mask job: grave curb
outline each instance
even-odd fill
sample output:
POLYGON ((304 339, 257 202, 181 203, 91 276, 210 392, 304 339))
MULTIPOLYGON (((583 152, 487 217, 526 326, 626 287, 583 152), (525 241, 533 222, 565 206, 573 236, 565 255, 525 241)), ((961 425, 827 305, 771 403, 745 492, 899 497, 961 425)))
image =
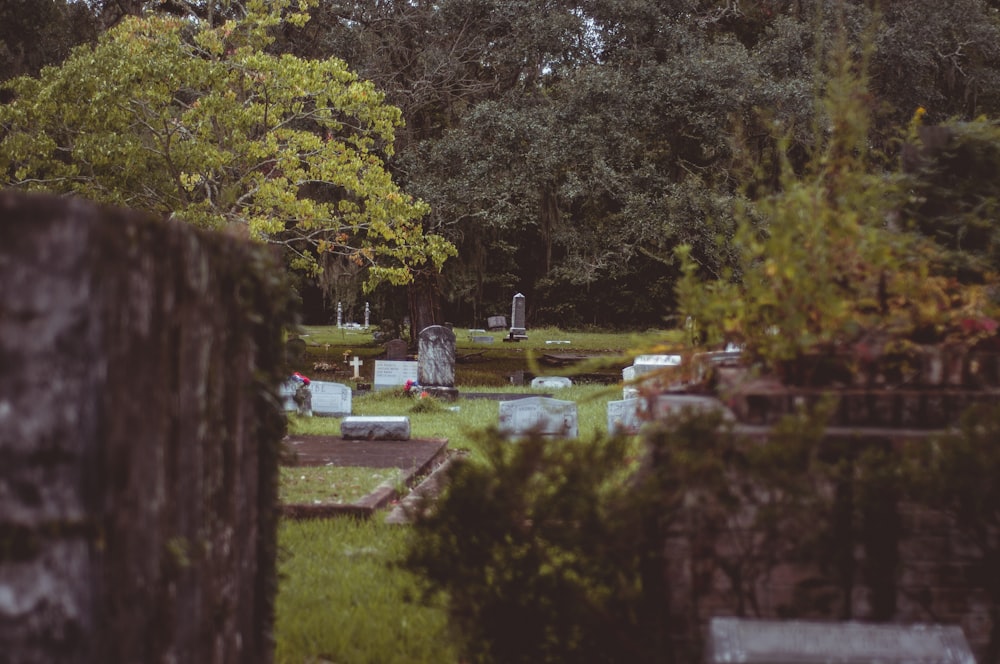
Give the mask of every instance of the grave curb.
POLYGON ((371 493, 352 503, 339 503, 317 504, 300 503, 284 504, 279 506, 281 518, 299 520, 348 516, 363 519, 371 518, 374 513, 390 504, 402 495, 395 488, 401 484, 411 489, 416 479, 435 471, 448 461, 448 441, 440 438, 441 444, 437 451, 421 464, 401 469, 404 476, 398 481, 380 483, 371 493))

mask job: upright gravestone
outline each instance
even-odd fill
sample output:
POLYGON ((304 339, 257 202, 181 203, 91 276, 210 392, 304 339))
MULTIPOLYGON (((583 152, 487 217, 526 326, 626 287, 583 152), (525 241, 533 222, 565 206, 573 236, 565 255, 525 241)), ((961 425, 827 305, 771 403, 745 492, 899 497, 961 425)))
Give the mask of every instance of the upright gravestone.
POLYGON ((343 314, 342 303, 338 301, 337 308, 337 328, 341 328, 343 325, 343 314))
POLYGON ((607 427, 609 434, 616 435, 620 434, 631 435, 637 434, 643 422, 640 416, 640 398, 629 398, 623 400, 607 402, 607 427))
POLYGON ((505 316, 499 315, 497 316, 492 316, 488 317, 487 322, 487 328, 491 330, 498 330, 503 329, 507 327, 507 320, 505 316))
POLYGON ((414 361, 398 361, 376 360, 373 378, 373 389, 377 391, 402 387, 409 381, 418 382, 418 363, 414 361))
POLYGON ((728 618, 713 618, 710 624, 705 661, 709 664, 735 663, 756 664, 790 663, 799 664, 825 664, 833 662, 840 664, 976 664, 961 628, 956 626, 926 625, 876 624, 853 622, 827 623, 800 621, 781 621, 728 618))
POLYGON ((338 383, 314 380, 309 385, 312 395, 311 406, 313 415, 339 417, 350 415, 352 411, 352 390, 348 386, 338 383))
POLYGON ((390 361, 404 361, 407 359, 408 347, 406 342, 401 339, 394 339, 387 342, 385 346, 386 355, 386 359, 390 361))
POLYGON ((499 405, 499 429, 504 435, 515 438, 531 435, 559 438, 578 438, 578 417, 577 406, 575 402, 542 397, 531 397, 502 402, 499 405))
POLYGON ((510 340, 515 340, 527 339, 526 330, 526 319, 525 296, 520 293, 516 293, 512 300, 512 304, 511 325, 508 338, 510 340))
POLYGON ((365 303, 364 318, 364 328, 367 329, 370 327, 370 306, 368 302, 365 303))
POLYGON ((455 386, 455 347, 456 337, 452 330, 445 326, 433 325, 421 331, 418 337, 418 380, 422 389, 431 396, 452 400, 456 399, 458 392, 455 386))

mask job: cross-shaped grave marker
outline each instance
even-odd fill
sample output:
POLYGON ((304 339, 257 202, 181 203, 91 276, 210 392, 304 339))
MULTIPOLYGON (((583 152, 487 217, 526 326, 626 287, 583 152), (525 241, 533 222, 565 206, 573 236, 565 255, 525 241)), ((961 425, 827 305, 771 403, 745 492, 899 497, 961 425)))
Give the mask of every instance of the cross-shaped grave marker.
POLYGON ((353 360, 349 363, 354 369, 354 378, 356 379, 360 378, 360 368, 363 364, 363 362, 358 356, 354 356, 353 360))

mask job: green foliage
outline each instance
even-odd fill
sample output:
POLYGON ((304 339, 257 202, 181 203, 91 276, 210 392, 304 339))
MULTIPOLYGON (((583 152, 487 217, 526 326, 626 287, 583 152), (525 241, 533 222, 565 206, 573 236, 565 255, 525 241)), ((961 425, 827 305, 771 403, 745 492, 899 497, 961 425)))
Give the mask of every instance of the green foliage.
POLYGON ((103 35, 95 47, 79 47, 63 65, 45 69, 39 78, 20 78, 8 84, 16 101, 0 108, 0 170, 9 184, 27 189, 77 194, 102 202, 144 209, 206 227, 235 229, 259 240, 280 244, 292 252, 295 268, 317 269, 316 254, 341 254, 368 268, 368 284, 409 282, 414 267, 437 267, 455 250, 439 236, 423 233, 420 220, 429 209, 397 188, 381 159, 392 154, 394 131, 402 122, 399 109, 387 105, 371 83, 359 80, 341 60, 306 60, 269 52, 273 30, 283 23, 302 25, 309 17, 301 10, 290 10, 290 0, 249 2, 245 17, 218 24, 161 15, 126 19, 103 35))
POLYGON ((983 328, 971 329, 965 321, 988 318, 995 309, 984 286, 961 286, 941 265, 936 248, 922 238, 906 231, 897 221, 907 195, 897 180, 876 171, 876 158, 867 152, 870 108, 865 79, 855 71, 855 62, 844 54, 828 82, 817 117, 828 128, 801 176, 785 166, 779 191, 742 211, 734 243, 737 253, 737 271, 705 284, 687 246, 679 250, 686 270, 677 290, 682 310, 696 320, 711 342, 727 340, 745 344, 749 354, 774 367, 816 352, 847 352, 870 359, 913 342, 949 341, 971 346, 982 337, 983 328))
POLYGON ((934 126, 924 126, 925 114, 919 110, 902 153, 903 167, 908 176, 908 198, 905 205, 906 217, 917 231, 933 240, 940 247, 942 263, 963 283, 984 283, 1000 270, 1000 239, 995 221, 1000 211, 1000 131, 997 122, 982 118, 969 122, 954 121, 934 126))
POLYGON ((616 509, 625 497, 628 444, 623 440, 560 441, 531 438, 512 444, 493 433, 479 437, 484 463, 461 461, 450 468, 447 491, 432 511, 418 521, 406 565, 448 596, 452 626, 471 661, 511 662, 612 661, 628 652, 635 657, 630 661, 645 661, 651 654, 635 613, 641 589, 635 523, 616 509))

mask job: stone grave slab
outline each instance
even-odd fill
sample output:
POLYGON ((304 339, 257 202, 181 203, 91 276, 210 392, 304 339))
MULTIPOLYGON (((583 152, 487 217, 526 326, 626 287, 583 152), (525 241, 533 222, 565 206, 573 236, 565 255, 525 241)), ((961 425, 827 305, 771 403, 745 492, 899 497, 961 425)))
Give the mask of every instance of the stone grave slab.
POLYGON ((350 387, 339 383, 313 380, 309 386, 312 393, 312 410, 314 415, 339 417, 352 414, 352 391, 350 387))
POLYGON ((487 335, 478 335, 470 337, 473 343, 492 344, 494 341, 494 337, 487 335))
POLYGON ((393 389, 404 386, 408 379, 416 382, 418 377, 417 362, 413 361, 403 361, 375 360, 373 386, 375 390, 393 389))
POLYGON ((410 440, 410 422, 407 416, 349 416, 341 419, 341 436, 347 440, 410 440))
POLYGON ((737 663, 754 664, 976 664, 962 629, 956 626, 879 624, 852 622, 828 623, 801 621, 781 621, 729 618, 715 618, 710 622, 705 660, 707 664, 737 663))
POLYGON ((577 406, 575 402, 542 397, 535 397, 501 402, 499 406, 499 429, 505 435, 515 438, 533 434, 548 437, 559 437, 574 438, 578 437, 578 417, 577 406))
POLYGON ((566 377, 556 376, 540 376, 532 379, 531 384, 531 388, 536 389, 561 389, 573 386, 572 380, 566 377))

